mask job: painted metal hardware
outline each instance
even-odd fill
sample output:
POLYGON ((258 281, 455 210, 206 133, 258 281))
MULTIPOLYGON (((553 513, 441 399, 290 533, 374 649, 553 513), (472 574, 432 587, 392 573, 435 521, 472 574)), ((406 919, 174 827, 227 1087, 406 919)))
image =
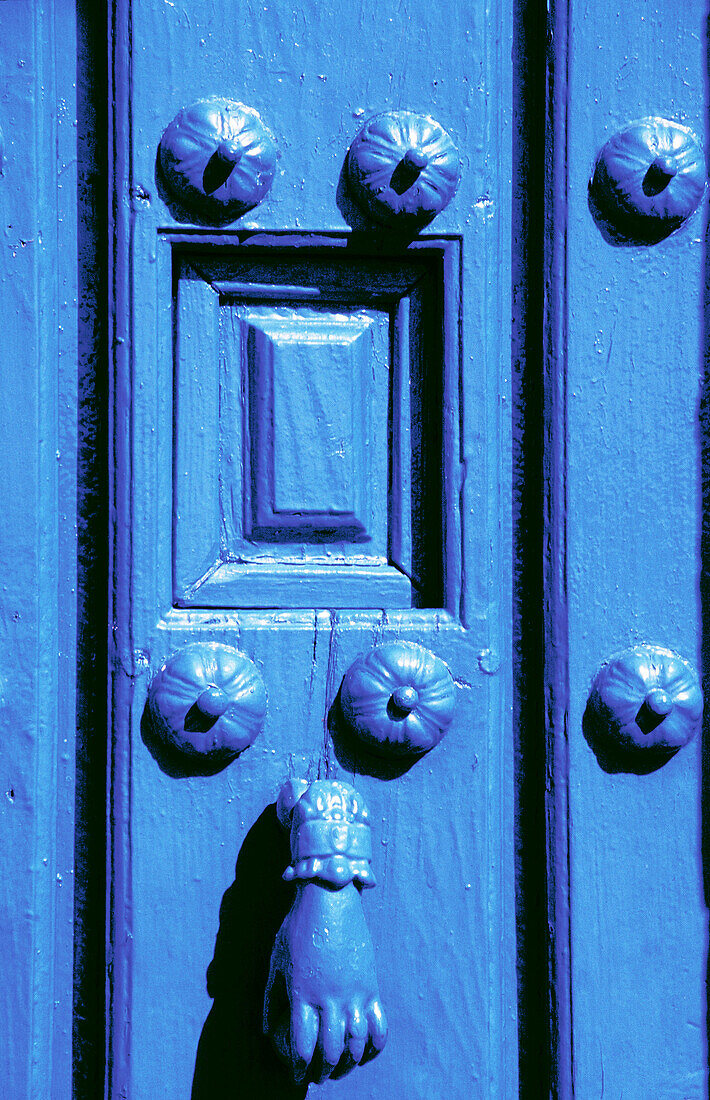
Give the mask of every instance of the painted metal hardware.
POLYGON ((355 138, 348 152, 346 168, 349 185, 358 204, 377 221, 405 229, 415 229, 425 225, 446 207, 455 195, 460 177, 460 162, 457 149, 448 133, 433 118, 404 110, 384 112, 370 119, 355 138))
POLYGON ((681 226, 696 209, 702 198, 706 184, 705 157, 697 139, 688 127, 660 117, 650 117, 634 123, 612 137, 599 152, 590 186, 590 197, 598 214, 610 230, 629 242, 656 243, 681 226))
POLYGON ((609 744, 627 753, 653 753, 661 757, 670 757, 693 738, 699 729, 702 715, 703 701, 698 675, 689 663, 675 652, 657 645, 637 644, 606 660, 595 676, 589 700, 589 710, 595 721, 597 732, 605 736, 609 744))
POLYGON ((263 727, 266 711, 266 692, 261 674, 251 660, 231 646, 216 642, 201 642, 191 644, 178 651, 165 662, 152 681, 149 693, 148 708, 153 730, 159 742, 169 750, 214 766, 215 770, 228 764, 254 741, 263 727))
POLYGON ((451 673, 442 660, 420 645, 405 640, 379 646, 360 657, 348 670, 341 689, 341 706, 343 714, 352 730, 371 750, 379 754, 401 756, 422 754, 437 745, 446 732, 452 720, 455 702, 455 689, 451 673))
POLYGON ((367 806, 353 786, 335 781, 290 780, 283 786, 276 804, 281 825, 290 831, 291 863, 282 877, 296 883, 296 897, 276 937, 265 995, 263 1025, 278 1054, 289 1064, 295 1082, 322 1081, 333 1075, 338 1076, 373 1058, 385 1047, 388 1026, 379 995, 373 945, 362 910, 361 889, 376 885, 371 866, 371 839, 367 806))
POLYGON ((275 138, 253 108, 225 98, 212 97, 203 99, 181 110, 165 130, 160 142, 159 159, 164 180, 173 195, 191 211, 203 218, 221 222, 235 219, 262 201, 272 184, 278 156, 275 138))

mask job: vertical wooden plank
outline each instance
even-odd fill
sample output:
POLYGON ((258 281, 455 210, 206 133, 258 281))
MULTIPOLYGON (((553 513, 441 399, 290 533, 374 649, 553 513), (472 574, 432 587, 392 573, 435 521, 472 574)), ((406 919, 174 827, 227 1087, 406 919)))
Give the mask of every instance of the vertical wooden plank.
POLYGON ((76 155, 73 11, 11 1, 0 7, 0 124, 4 137, 4 160, 0 186, 1 233, 0 286, 3 320, 0 372, 3 399, 0 417, 0 486, 2 586, 0 640, 3 655, 2 698, 4 736, 0 750, 0 816, 3 839, 0 897, 4 979, 0 1002, 0 1047, 5 1091, 19 1098, 45 1095, 68 1096, 71 1091, 74 717, 76 380, 75 174, 72 170, 76 155))
POLYGON ((658 770, 646 775, 605 770, 583 737, 583 715, 592 676, 603 659, 634 641, 656 641, 678 650, 698 666, 701 636, 701 610, 698 590, 701 486, 698 412, 703 365, 703 273, 702 214, 698 213, 679 232, 654 246, 614 246, 593 222, 586 187, 598 151, 607 139, 636 119, 655 114, 686 123, 704 138, 705 7, 699 3, 603 3, 569 3, 566 190, 557 190, 558 212, 566 215, 566 264, 558 287, 560 316, 567 332, 567 389, 558 402, 557 415, 566 415, 566 580, 569 616, 569 901, 571 912, 572 1047, 574 1096, 629 1095, 687 1098, 707 1095, 705 964, 708 937, 701 858, 700 743, 693 743, 658 770))

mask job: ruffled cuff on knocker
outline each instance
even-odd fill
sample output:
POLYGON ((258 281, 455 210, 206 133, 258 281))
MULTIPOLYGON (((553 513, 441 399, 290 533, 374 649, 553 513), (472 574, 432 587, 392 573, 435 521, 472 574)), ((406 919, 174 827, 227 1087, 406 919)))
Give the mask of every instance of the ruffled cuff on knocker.
POLYGON ((351 881, 365 888, 376 886, 376 879, 370 863, 366 860, 356 860, 336 855, 327 858, 313 857, 301 860, 287 867, 283 874, 284 881, 322 881, 338 888, 345 886, 351 881))
POLYGON ((284 880, 321 881, 339 889, 352 881, 364 888, 376 886, 376 879, 371 866, 372 851, 369 825, 356 822, 335 822, 327 820, 306 820, 291 830, 291 848, 292 862, 283 875, 284 880))

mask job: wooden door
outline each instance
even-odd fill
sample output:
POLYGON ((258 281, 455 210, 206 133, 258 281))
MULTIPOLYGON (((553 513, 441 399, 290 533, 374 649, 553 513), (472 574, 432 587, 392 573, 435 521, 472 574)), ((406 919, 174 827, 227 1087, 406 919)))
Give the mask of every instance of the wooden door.
POLYGON ((471 19, 467 5, 417 15, 374 3, 340 8, 217 4, 207 0, 183 9, 161 3, 119 4, 114 32, 116 208, 114 272, 116 578, 112 777, 113 851, 112 1087, 116 1096, 304 1096, 307 1084, 292 1085, 260 1030, 273 939, 293 897, 281 877, 290 857, 273 805, 285 780, 343 780, 354 785, 369 807, 378 887, 362 895, 390 1035, 383 1054, 339 1080, 310 1087, 347 1096, 513 1095, 516 1089, 510 594, 509 450, 509 374, 500 351, 509 316, 509 220, 495 214, 509 204, 509 9, 471 19), (255 663, 268 695, 267 721, 254 744, 217 775, 164 759, 145 705, 153 678, 184 647, 216 642, 234 647, 255 663), (455 719, 441 743, 421 758, 371 755, 343 728, 340 684, 357 659, 398 639, 417 643, 447 664, 455 686, 455 719), (462 174, 457 196, 429 227, 372 222, 345 181, 347 149, 372 117, 391 110, 435 117, 457 147, 450 174, 462 174), (179 188, 183 139, 200 142, 199 101, 222 96, 256 110, 280 149, 273 183, 264 200, 237 220, 179 188))
POLYGON ((208 0, 41 6, 6 0, 0 6, 2 380, 2 675, 0 932, 7 971, 0 1006, 0 1047, 6 1093, 18 1098, 271 1097, 612 1097, 677 1100, 707 1096, 705 869, 700 735, 658 766, 601 754, 589 722, 591 682, 603 661, 641 642, 671 647, 704 673, 706 453, 705 206, 667 237, 619 240, 587 188, 601 148, 636 121, 655 117, 686 126, 704 142, 707 32, 700 3, 602 2, 342 5, 341 10, 208 0), (281 876, 295 858, 274 804, 287 781, 351 783, 368 805, 376 887, 360 895, 389 1032, 383 1052, 340 1078, 294 1083, 261 1029, 271 952, 295 891, 281 876), (179 111, 212 96, 257 110, 280 151, 269 193, 237 218, 179 201, 160 163, 160 140, 179 111), (450 135, 461 163, 457 194, 421 231, 372 219, 348 181, 347 151, 371 118, 392 110, 434 117, 450 135), (454 687, 454 715, 440 742, 423 755, 374 753, 349 728, 343 681, 356 662, 395 643, 416 644, 446 663, 454 687), (259 736, 231 762, 165 750, 154 704, 164 666, 216 644, 238 649, 266 710, 259 736))

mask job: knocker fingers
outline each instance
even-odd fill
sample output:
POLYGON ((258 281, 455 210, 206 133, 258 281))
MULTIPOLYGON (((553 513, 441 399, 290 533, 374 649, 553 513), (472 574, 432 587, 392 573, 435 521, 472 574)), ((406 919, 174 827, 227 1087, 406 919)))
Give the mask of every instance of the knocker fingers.
POLYGON ((306 1002, 295 1000, 292 1010, 291 1019, 291 1048, 292 1058, 291 1062, 294 1079, 298 1084, 304 1079, 311 1063, 318 1042, 319 1028, 319 1017, 315 1008, 306 1002))
POLYGON ((368 1038, 368 1021, 360 1005, 353 1005, 350 1010, 347 1030, 348 1034, 347 1041, 347 1051, 354 1066, 360 1064, 364 1056, 368 1038))
POLYGON ((320 1076, 321 1081, 330 1077, 340 1061, 345 1047, 345 1015, 341 1006, 333 1002, 327 1003, 321 1010, 321 1023, 320 1042, 322 1057, 322 1064, 320 1076))
POLYGON ((370 1003, 366 1012, 368 1024, 369 1039, 363 1062, 368 1061, 380 1053, 386 1044, 388 1029, 385 1013, 379 999, 375 998, 370 1003))
POLYGON ((381 1006, 377 1000, 371 1002, 366 1013, 361 1004, 343 1005, 331 1002, 318 1009, 305 1001, 295 1000, 291 1016, 290 1052, 293 1076, 296 1084, 308 1080, 321 1083, 331 1077, 336 1078, 343 1076, 356 1066, 373 1058, 385 1046, 387 1027, 381 1006))

